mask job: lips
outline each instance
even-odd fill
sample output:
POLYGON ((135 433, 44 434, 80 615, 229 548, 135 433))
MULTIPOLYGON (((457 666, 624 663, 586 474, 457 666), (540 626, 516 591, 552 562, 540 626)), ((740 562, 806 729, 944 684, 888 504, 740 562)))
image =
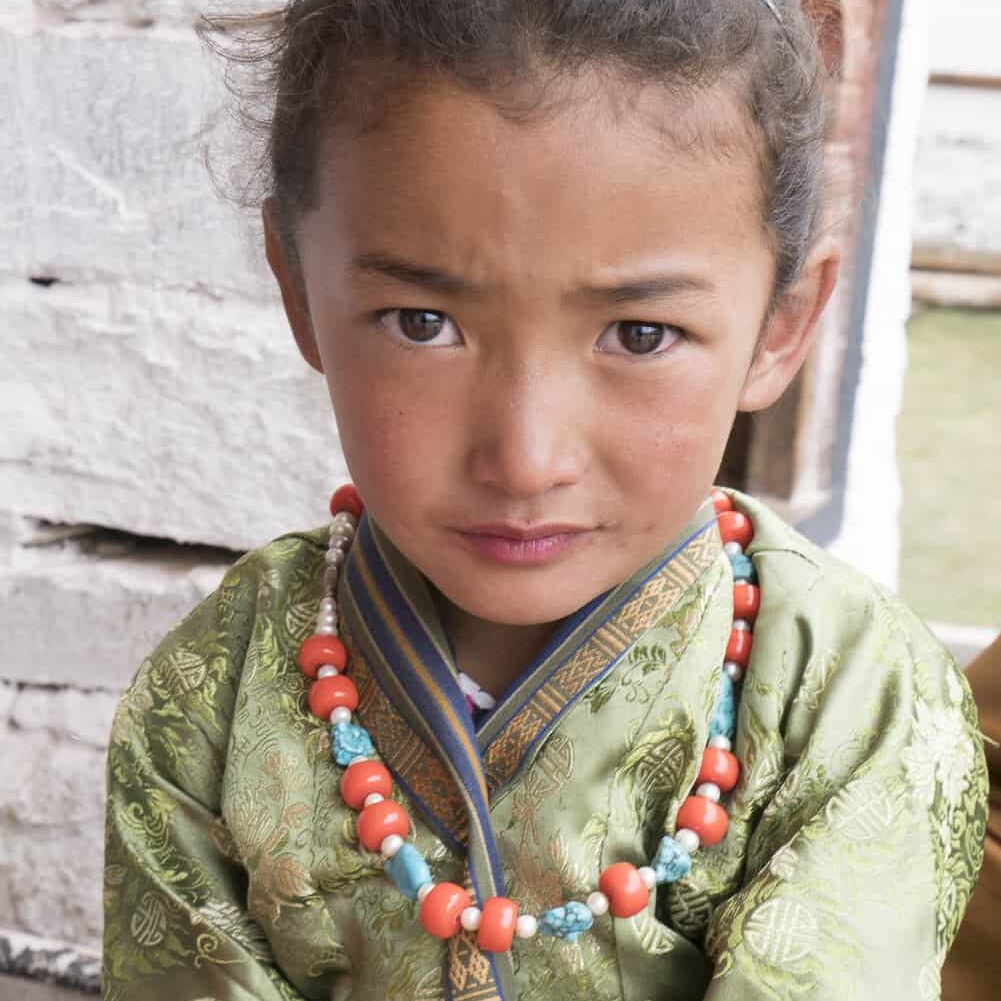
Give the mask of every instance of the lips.
POLYGON ((491 523, 472 526, 458 530, 458 536, 466 547, 488 562, 510 566, 539 566, 557 561, 589 541, 596 529, 575 524, 553 523, 530 525, 518 525, 507 523, 491 523))
POLYGON ((559 523, 524 526, 505 523, 493 523, 482 525, 478 525, 458 530, 463 534, 486 536, 518 541, 531 541, 561 535, 577 534, 593 530, 587 526, 559 523))

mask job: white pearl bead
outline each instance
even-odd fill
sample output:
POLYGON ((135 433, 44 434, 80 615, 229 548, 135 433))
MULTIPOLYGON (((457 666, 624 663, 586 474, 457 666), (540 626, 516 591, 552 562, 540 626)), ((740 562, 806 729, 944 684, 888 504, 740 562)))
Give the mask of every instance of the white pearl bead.
POLYGON ((732 747, 730 739, 723 735, 719 735, 711 737, 708 744, 709 747, 726 751, 730 751, 732 747))
POLYGON ((316 633, 322 635, 337 635, 337 628, 336 624, 322 624, 318 623, 315 630, 316 633))
POLYGON ((336 725, 342 723, 350 723, 352 718, 352 714, 350 710, 343 706, 341 706, 334 709, 329 716, 329 721, 331 725, 336 725))
POLYGON ((732 624, 734 629, 741 631, 751 631, 751 626, 748 620, 738 618, 734 620, 732 624))
POLYGON ((325 560, 329 566, 338 567, 344 562, 344 552, 336 548, 332 547, 326 551, 325 560))
POLYGON ((433 881, 422 885, 417 891, 417 897, 418 901, 423 901, 434 887, 433 881))
POLYGON ((360 755, 352 758, 349 762, 349 766, 359 763, 367 761, 368 759, 366 756, 360 755))
POLYGON ((718 803, 721 796, 721 790, 715 783, 707 782, 699 785, 695 791, 697 796, 711 800, 718 803))
POLYGON ((736 682, 741 681, 744 672, 743 667, 735 662, 728 661, 724 663, 723 668, 725 672, 732 682, 736 682))
POLYGON ((644 865, 637 870, 640 877, 646 887, 652 890, 657 884, 657 876, 654 869, 644 865))
POLYGON ((331 665, 321 665, 317 671, 317 678, 320 679, 338 675, 338 669, 331 665))
POLYGON ((606 914, 609 908, 609 902, 607 897, 600 891, 594 891, 588 897, 586 901, 586 905, 593 915, 600 916, 606 914))
POLYGON ((743 547, 737 542, 732 541, 724 544, 723 548, 725 553, 730 556, 737 556, 743 554, 743 547))
POLYGON ((475 931, 479 929, 481 923, 482 913, 478 907, 472 906, 466 908, 461 912, 460 921, 463 928, 468 931, 475 931))
POLYGON ((697 833, 691 829, 683 828, 677 831, 674 836, 675 841, 690 854, 698 850, 701 842, 697 833))
POLYGON ((393 858, 399 851, 403 847, 404 841, 402 837, 394 834, 386 837, 380 844, 380 851, 383 856, 387 858, 393 858))
POLYGON ((347 511, 341 511, 334 516, 331 527, 340 530, 350 530, 353 534, 357 525, 357 520, 351 512, 347 511))
POLYGON ((371 793, 365 797, 363 804, 365 807, 372 806, 384 801, 384 797, 378 793, 371 793))
POLYGON ((336 602, 334 598, 329 596, 326 596, 321 599, 319 606, 319 610, 320 614, 331 614, 336 613, 336 602))
POLYGON ((518 917, 516 921, 516 936, 521 939, 530 939, 536 935, 538 928, 538 922, 537 918, 529 914, 523 914, 518 917))

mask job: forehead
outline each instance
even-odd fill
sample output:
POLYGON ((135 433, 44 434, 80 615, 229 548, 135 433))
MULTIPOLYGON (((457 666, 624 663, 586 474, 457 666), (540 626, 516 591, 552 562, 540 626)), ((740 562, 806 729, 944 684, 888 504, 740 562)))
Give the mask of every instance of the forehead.
POLYGON ((721 253, 739 264, 740 255, 770 251, 763 221, 760 167, 755 140, 734 90, 721 85, 708 91, 673 92, 592 75, 562 84, 556 98, 542 107, 526 92, 497 99, 442 80, 398 95, 367 129, 332 129, 322 147, 315 208, 303 218, 303 234, 323 242, 325 259, 368 252, 401 252, 460 272, 473 281, 494 284, 609 269, 646 256, 700 259, 706 268, 719 266, 721 253))

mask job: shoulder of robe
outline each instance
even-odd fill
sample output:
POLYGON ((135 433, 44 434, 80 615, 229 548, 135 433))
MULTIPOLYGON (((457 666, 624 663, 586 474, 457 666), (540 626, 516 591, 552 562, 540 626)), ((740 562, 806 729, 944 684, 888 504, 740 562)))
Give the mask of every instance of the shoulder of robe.
POLYGON ((117 749, 175 761, 184 756, 195 756, 199 746, 204 754, 223 755, 242 678, 251 660, 280 675, 298 674, 293 664, 300 639, 309 629, 320 584, 325 548, 325 530, 287 534, 242 556, 224 575, 218 587, 166 636, 143 662, 121 699, 110 736, 111 758, 117 749))
POLYGON ((789 669, 797 674, 799 683, 809 683, 811 672, 839 668, 867 673, 874 690, 903 682, 913 695, 932 702, 956 703, 965 682, 951 655, 915 613, 891 591, 808 540, 762 502, 738 493, 732 493, 736 508, 750 515, 755 527, 755 538, 748 550, 758 575, 762 596, 762 611, 754 639, 766 638, 770 629, 798 650, 799 658, 790 658, 789 669))

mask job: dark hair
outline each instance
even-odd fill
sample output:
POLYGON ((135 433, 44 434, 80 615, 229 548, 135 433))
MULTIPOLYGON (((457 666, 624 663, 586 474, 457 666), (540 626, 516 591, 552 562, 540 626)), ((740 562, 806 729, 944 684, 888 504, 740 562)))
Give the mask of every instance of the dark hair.
POLYGON ((236 86, 243 123, 266 141, 266 155, 259 156, 254 180, 242 192, 274 196, 286 249, 294 257, 297 220, 314 203, 319 146, 332 119, 362 121, 404 81, 444 76, 510 105, 514 82, 532 81, 533 113, 552 105, 561 78, 597 67, 634 82, 662 84, 673 91, 708 88, 724 80, 733 81, 758 138, 766 228, 773 242, 776 263, 775 298, 795 282, 822 219, 824 141, 827 129, 826 73, 819 57, 815 27, 795 0, 662 0, 293 0, 274 14, 204 17, 201 37, 236 68, 254 69, 260 89, 250 93, 243 78, 236 86))

